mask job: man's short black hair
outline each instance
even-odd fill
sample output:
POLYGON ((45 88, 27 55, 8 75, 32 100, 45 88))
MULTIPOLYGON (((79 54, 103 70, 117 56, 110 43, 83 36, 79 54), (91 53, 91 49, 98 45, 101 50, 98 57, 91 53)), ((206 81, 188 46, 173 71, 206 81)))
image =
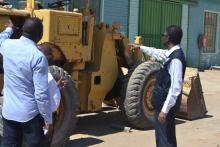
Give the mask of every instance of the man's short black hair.
POLYGON ((23 28, 23 35, 28 36, 31 38, 41 37, 43 32, 43 25, 40 19, 36 17, 32 17, 34 18, 30 18, 26 20, 24 24, 22 30, 23 28))
POLYGON ((181 41, 183 34, 182 29, 178 26, 174 25, 170 25, 172 26, 167 27, 166 32, 169 37, 169 41, 175 45, 182 43, 181 42, 181 41))

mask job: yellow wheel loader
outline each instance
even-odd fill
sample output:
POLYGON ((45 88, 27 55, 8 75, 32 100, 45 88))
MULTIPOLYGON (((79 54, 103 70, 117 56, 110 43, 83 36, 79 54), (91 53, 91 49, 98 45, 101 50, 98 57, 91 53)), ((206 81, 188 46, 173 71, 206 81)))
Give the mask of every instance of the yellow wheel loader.
MULTIPOLYGON (((142 62, 142 54, 138 51, 133 52, 129 50, 129 40, 119 32, 120 25, 116 23, 111 26, 104 23, 95 24, 95 17, 89 6, 89 0, 82 13, 62 11, 62 7, 66 4, 66 1, 59 1, 49 4, 50 9, 44 9, 37 3, 33 0, 27 0, 25 4, 25 9, 21 10, 15 9, 9 9, 4 7, 0 8, 0 31, 3 31, 8 20, 10 18, 19 29, 14 32, 11 38, 19 38, 21 35, 21 29, 24 22, 27 18, 33 17, 37 17, 41 19, 44 27, 44 32, 42 40, 38 43, 48 42, 54 44, 59 47, 53 49, 53 60, 54 65, 50 66, 49 69, 55 79, 57 80, 63 77, 70 81, 68 86, 61 90, 61 102, 56 114, 55 130, 52 142, 52 147, 59 147, 65 145, 75 126, 77 121, 77 113, 97 112, 102 110, 102 103, 115 100, 120 109, 122 110, 131 126, 136 128, 143 129, 147 127, 148 122, 153 116, 153 108, 151 104, 151 98, 155 80, 156 74, 160 67, 160 63, 152 61, 142 62)), ((2 75, 1 73, 1 89, 3 84, 2 75)))

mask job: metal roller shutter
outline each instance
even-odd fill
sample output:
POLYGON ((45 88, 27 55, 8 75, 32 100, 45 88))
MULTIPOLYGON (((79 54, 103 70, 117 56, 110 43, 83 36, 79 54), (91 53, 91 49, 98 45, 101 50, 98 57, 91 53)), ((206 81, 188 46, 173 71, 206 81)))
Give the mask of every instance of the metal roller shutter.
POLYGON ((162 38, 161 34, 164 33, 166 27, 170 25, 176 25, 181 26, 182 14, 182 5, 179 3, 166 1, 158 0, 140 0, 139 19, 139 35, 142 36, 143 40, 143 44, 149 46, 153 46, 159 48, 163 47, 162 42, 162 38))

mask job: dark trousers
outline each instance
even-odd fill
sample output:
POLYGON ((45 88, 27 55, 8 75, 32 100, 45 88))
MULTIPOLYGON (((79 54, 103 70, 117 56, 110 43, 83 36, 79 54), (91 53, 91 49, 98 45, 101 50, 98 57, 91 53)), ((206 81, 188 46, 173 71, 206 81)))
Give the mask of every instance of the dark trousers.
MULTIPOLYGON (((52 130, 52 136, 48 136, 48 134, 45 135, 44 143, 44 147, 51 147, 51 143, 52 141, 54 130, 52 130)), ((53 115, 52 119, 53 117, 53 126, 55 126, 56 121, 57 117, 57 113, 54 112, 52 115, 53 115)))
POLYGON ((156 111, 155 112, 155 118, 154 125, 155 129, 156 143, 157 147, 177 147, 176 135, 175 126, 175 111, 171 110, 168 114, 166 118, 166 122, 163 124, 159 123, 158 120, 158 116, 160 112, 156 111))
POLYGON ((44 124, 44 120, 40 114, 36 116, 31 120, 27 122, 23 123, 18 122, 5 119, 4 117, 3 120, 3 132, 2 143, 2 147, 20 147, 22 146, 23 138, 25 141, 25 147, 43 147, 42 142, 43 144, 44 139, 43 128, 44 124))

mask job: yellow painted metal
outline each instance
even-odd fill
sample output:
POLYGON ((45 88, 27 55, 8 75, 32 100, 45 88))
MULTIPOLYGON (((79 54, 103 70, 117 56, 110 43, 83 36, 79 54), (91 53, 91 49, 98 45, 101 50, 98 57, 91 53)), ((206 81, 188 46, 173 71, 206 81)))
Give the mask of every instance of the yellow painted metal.
POLYGON ((117 78, 118 74, 118 66, 115 48, 115 40, 113 39, 120 39, 120 34, 115 38, 116 34, 112 30, 108 29, 100 29, 94 28, 94 17, 87 14, 85 16, 79 13, 61 11, 53 10, 35 10, 33 15, 38 17, 42 20, 44 27, 44 34, 42 40, 39 42, 50 42, 54 43, 59 46, 64 54, 70 65, 67 69, 72 73, 72 78, 78 82, 78 89, 80 97, 80 108, 82 112, 88 112, 101 110, 101 106, 106 94, 110 91, 114 84, 117 78), (82 24, 86 24, 85 28, 82 28, 82 24), (86 39, 83 45, 82 39, 86 39), (85 67, 85 63, 87 63, 87 67, 85 67), (85 29, 84 32, 84 36, 83 33, 83 29, 85 29))
POLYGON ((35 7, 35 0, 27 0, 27 5, 26 9, 31 15, 32 16, 33 16, 33 12, 35 7))
MULTIPOLYGON (((133 55, 134 55, 133 58, 136 59, 138 60, 135 62, 140 62, 142 59, 142 52, 139 50, 134 50, 133 55)), ((142 44, 142 37, 140 36, 136 36, 135 41, 134 43, 140 45, 142 44)))
POLYGON ((203 94, 202 86, 200 80, 198 69, 194 68, 186 68, 183 87, 182 97, 180 109, 177 114, 177 116, 182 118, 191 120, 204 117, 207 112, 205 101, 203 94))
MULTIPOLYGON (((76 85, 80 96, 80 108, 81 112, 92 112, 101 110, 102 103, 107 94, 113 87, 118 76, 118 66, 115 43, 117 39, 118 40, 122 39, 122 37, 115 27, 111 28, 106 25, 102 25, 105 27, 95 27, 95 20, 94 16, 90 14, 90 11, 88 5, 82 13, 70 12, 54 10, 48 10, 44 9, 38 10, 34 10, 34 0, 27 0, 27 6, 26 10, 12 10, 0 9, 0 28, 2 25, 2 30, 4 29, 3 25, 11 16, 15 17, 20 16, 24 17, 25 19, 29 17, 37 17, 41 19, 44 27, 44 33, 40 43, 46 42, 50 42, 55 44, 59 46, 67 61, 64 65, 64 67, 69 73, 74 81, 76 81, 76 85)), ((129 40, 124 39, 126 43, 129 40)), ((128 49, 127 45, 125 49, 128 49)), ((62 57, 57 55, 56 57, 62 57)))
POLYGON ((10 16, 30 16, 30 15, 29 11, 25 10, 10 9, 0 8, 0 15, 3 16, 7 15, 10 16))
POLYGON ((142 44, 142 37, 140 36, 136 36, 135 41, 134 43, 140 45, 142 44))
MULTIPOLYGON (((112 34, 108 33, 104 38, 101 53, 101 57, 99 70, 96 72, 92 72, 91 83, 91 89, 88 98, 88 111, 94 111, 101 110, 101 106, 104 99, 107 94, 112 88, 117 78, 118 74, 118 66, 116 54, 115 49, 115 44, 113 40, 112 39, 112 34), (96 82, 97 79, 97 84, 96 82)), ((97 40, 102 40, 101 38, 97 38, 102 36, 96 36, 96 41, 97 40)))
MULTIPOLYGON (((0 16, 0 32, 1 32, 5 29, 5 25, 9 22, 7 21, 11 18, 8 16, 0 16)), ((1 11, 0 13, 1 15, 1 11)))
POLYGON ((88 96, 91 89, 91 72, 85 71, 84 72, 80 72, 79 75, 80 82, 78 83, 79 87, 78 85, 78 90, 80 98, 80 112, 85 113, 83 112, 88 112, 88 96))
MULTIPOLYGON (((127 37, 124 37, 122 41, 123 41, 124 47, 124 56, 125 60, 128 65, 131 65, 137 61, 133 61, 137 59, 132 58, 134 57, 134 52, 130 50, 130 48, 128 44, 130 43, 127 37)), ((138 61, 139 63, 139 60, 138 61)))
POLYGON ((75 70, 84 69, 85 63, 85 58, 86 52, 85 47, 84 49, 81 42, 82 40, 82 14, 71 12, 60 11, 54 10, 35 10, 33 15, 38 17, 42 20, 44 27, 44 33, 43 37, 40 42, 50 42, 54 43, 60 47, 67 60, 75 65, 71 70, 75 70))

